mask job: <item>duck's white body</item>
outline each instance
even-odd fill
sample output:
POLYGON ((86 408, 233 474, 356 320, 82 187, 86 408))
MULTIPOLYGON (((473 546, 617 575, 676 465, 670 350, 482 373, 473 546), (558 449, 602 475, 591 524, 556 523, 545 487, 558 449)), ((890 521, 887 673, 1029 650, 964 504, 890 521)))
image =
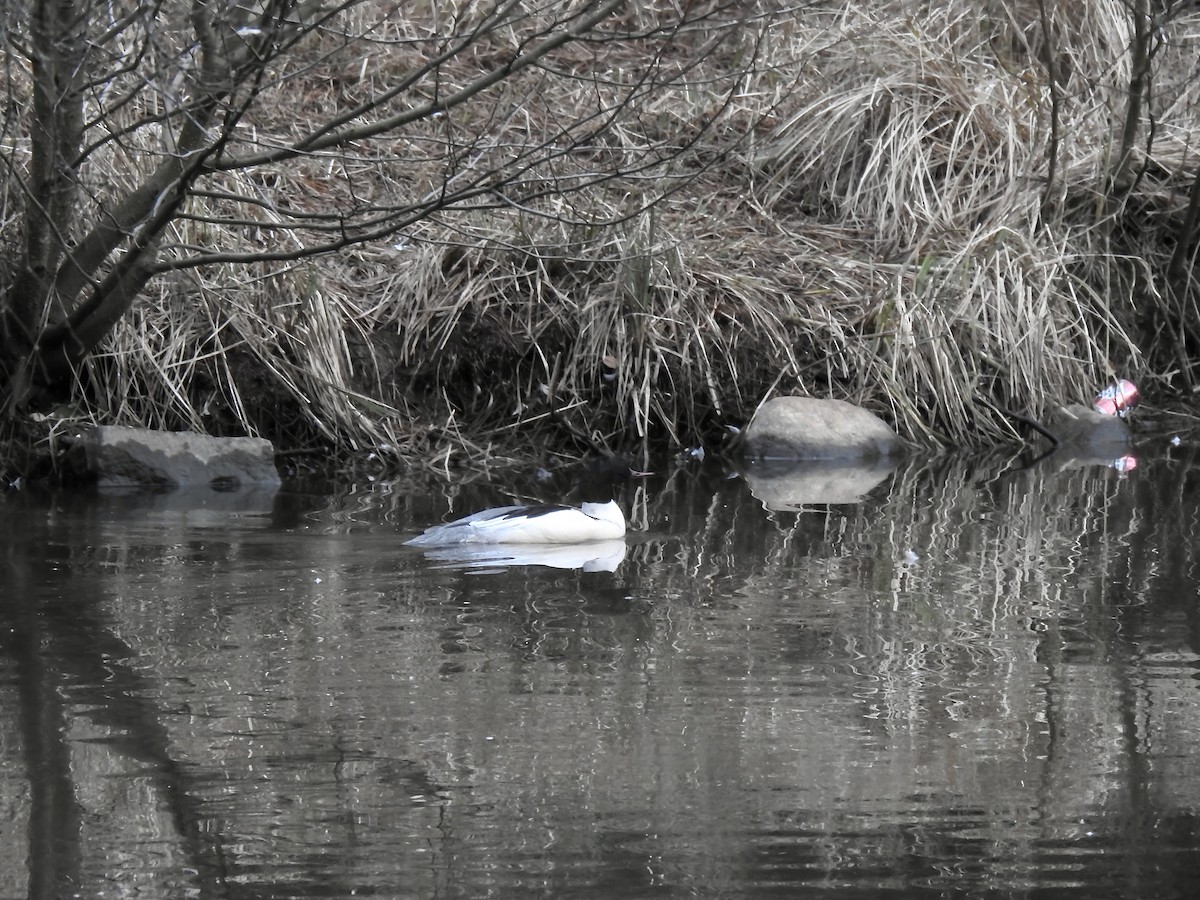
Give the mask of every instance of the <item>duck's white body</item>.
POLYGON ((622 511, 615 501, 604 503, 583 503, 580 508, 560 505, 536 506, 513 506, 490 509, 429 529, 405 543, 417 546, 438 546, 475 543, 498 544, 575 544, 618 539, 624 537, 626 525, 622 511))

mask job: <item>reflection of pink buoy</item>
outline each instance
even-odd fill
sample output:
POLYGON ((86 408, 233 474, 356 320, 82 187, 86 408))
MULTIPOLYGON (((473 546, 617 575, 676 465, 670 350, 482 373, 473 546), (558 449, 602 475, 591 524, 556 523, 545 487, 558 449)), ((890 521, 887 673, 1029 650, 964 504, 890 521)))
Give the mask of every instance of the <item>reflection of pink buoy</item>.
POLYGON ((1127 455, 1115 460, 1110 466, 1120 474, 1125 474, 1134 470, 1137 466, 1137 458, 1131 455, 1127 455))
POLYGON ((1115 415, 1123 417, 1138 404, 1140 397, 1138 390, 1134 384, 1127 380, 1121 379, 1108 386, 1097 395, 1093 403, 1093 408, 1098 412, 1105 415, 1115 415))

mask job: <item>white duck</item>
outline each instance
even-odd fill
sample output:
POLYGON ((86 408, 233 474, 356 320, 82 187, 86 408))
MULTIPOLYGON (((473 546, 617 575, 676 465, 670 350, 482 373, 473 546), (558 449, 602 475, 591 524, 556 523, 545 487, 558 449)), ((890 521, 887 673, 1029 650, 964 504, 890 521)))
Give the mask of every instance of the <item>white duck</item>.
POLYGON ((485 510, 445 524, 429 528, 422 534, 404 543, 416 546, 440 546, 473 543, 500 544, 573 544, 622 539, 626 530, 625 517, 615 500, 604 503, 584 503, 578 508, 563 505, 511 506, 485 510))

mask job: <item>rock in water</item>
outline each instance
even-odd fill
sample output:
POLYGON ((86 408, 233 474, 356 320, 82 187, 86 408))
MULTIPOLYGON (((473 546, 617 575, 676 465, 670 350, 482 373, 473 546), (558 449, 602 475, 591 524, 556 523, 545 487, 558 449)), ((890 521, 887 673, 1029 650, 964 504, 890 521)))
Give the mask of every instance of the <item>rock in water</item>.
POLYGON ((220 487, 277 486, 280 482, 271 442, 264 439, 244 437, 215 437, 189 432, 169 432, 117 426, 101 426, 86 431, 77 438, 69 452, 70 465, 76 474, 103 486, 181 486, 210 485, 220 487))
POLYGON ((746 430, 746 456, 751 459, 866 459, 891 456, 901 453, 903 444, 890 426, 873 413, 845 401, 787 396, 772 399, 761 406, 746 430))

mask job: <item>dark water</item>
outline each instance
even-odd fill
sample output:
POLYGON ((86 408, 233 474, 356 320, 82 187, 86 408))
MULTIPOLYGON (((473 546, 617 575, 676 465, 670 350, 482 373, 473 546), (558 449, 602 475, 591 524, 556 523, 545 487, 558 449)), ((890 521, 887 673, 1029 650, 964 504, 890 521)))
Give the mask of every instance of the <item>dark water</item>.
MULTIPOLYGON (((1190 458, 1158 458, 1123 475, 1103 466, 1042 465, 1026 471, 956 460, 909 465, 880 481, 863 502, 769 512, 740 479, 677 473, 622 496, 638 526, 614 571, 435 561, 398 543, 420 525, 511 499, 499 487, 380 484, 327 494, 45 497, 11 492, 0 497, 3 562, 0 608, 0 897, 295 898, 334 897, 1192 897, 1200 865, 1199 469, 1190 458)), ((754 485, 772 504, 846 493, 826 472, 795 488, 754 485)))

